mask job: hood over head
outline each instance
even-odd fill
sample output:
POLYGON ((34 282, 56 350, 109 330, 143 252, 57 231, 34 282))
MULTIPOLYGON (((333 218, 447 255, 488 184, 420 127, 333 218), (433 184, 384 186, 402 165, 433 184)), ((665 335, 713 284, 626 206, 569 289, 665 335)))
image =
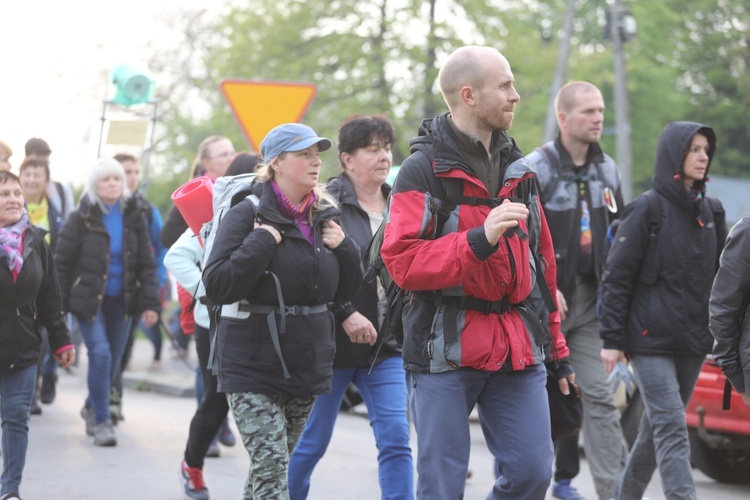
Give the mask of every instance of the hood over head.
POLYGON ((716 150, 716 135, 712 128, 700 123, 684 121, 676 121, 668 124, 662 131, 658 139, 657 148, 652 185, 654 189, 678 204, 688 204, 693 205, 697 194, 702 198, 705 193, 705 185, 713 156, 716 150), (682 167, 693 138, 698 132, 706 137, 709 145, 707 170, 704 180, 695 182, 692 194, 685 189, 683 180, 682 167))

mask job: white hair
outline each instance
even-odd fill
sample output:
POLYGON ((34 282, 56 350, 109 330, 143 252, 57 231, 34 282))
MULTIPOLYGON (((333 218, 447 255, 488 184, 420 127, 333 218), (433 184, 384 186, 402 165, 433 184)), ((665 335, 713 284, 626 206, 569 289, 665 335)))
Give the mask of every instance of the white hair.
POLYGON ((98 184, 101 179, 109 175, 115 175, 121 179, 123 187, 123 193, 120 205, 120 211, 123 207, 122 200, 129 198, 132 194, 127 186, 125 171, 121 163, 112 158, 100 158, 91 169, 87 183, 85 195, 92 204, 98 204, 103 211, 106 210, 103 203, 98 194, 98 184))

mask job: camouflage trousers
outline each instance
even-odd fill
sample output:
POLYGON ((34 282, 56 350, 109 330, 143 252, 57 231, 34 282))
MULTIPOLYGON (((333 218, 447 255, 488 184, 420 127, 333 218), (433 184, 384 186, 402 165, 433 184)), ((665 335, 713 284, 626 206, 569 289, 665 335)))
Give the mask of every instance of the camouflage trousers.
POLYGON ((303 431, 316 398, 304 399, 254 393, 228 393, 227 398, 240 434, 250 458, 250 468, 244 490, 244 500, 257 499, 289 499, 288 484, 288 465, 289 459, 303 431))

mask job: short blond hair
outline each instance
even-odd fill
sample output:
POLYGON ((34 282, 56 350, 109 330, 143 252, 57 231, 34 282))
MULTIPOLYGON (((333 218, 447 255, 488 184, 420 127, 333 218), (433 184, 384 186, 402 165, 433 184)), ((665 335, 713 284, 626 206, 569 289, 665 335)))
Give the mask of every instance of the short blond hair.
POLYGON ((555 98, 554 104, 555 114, 557 115, 561 112, 569 113, 575 105, 577 96, 579 92, 588 93, 594 91, 600 93, 600 90, 592 83, 584 81, 572 81, 565 84, 558 92, 555 98))

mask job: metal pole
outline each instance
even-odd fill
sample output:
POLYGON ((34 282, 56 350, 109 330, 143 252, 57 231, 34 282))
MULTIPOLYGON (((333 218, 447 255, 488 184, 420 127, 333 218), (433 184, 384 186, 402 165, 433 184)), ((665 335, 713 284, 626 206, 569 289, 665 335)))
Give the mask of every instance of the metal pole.
POLYGON ((558 91, 562 86, 566 76, 567 65, 569 56, 570 43, 572 36, 572 27, 576 9, 576 0, 569 0, 564 21, 564 35, 559 49, 556 67, 550 92, 543 138, 543 144, 553 139, 556 135, 557 123, 554 107, 554 103, 555 97, 558 91))
POLYGON ((622 17, 623 11, 619 0, 614 0, 612 13, 611 34, 614 45, 614 68, 615 80, 614 84, 615 104, 615 127, 617 162, 621 173, 623 198, 626 203, 633 199, 632 170, 630 135, 631 131, 629 122, 628 113, 627 84, 622 27, 623 21, 622 17))
POLYGON ((102 114, 100 120, 101 120, 100 131, 100 135, 98 143, 97 154, 96 158, 98 159, 100 157, 103 137, 104 127, 106 119, 105 114, 106 116, 106 108, 108 103, 107 99, 103 101, 102 114))

